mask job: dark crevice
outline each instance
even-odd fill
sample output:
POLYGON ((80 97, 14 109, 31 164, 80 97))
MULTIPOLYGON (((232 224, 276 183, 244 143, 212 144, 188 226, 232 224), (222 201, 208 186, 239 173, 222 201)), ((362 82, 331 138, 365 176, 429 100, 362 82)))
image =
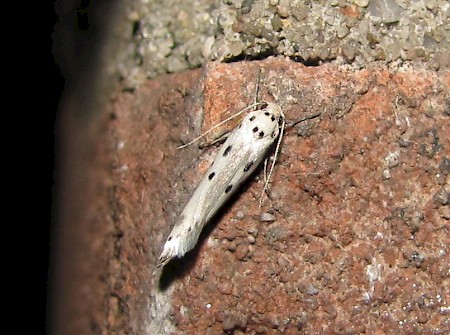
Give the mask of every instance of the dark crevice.
POLYGON ((226 63, 231 63, 243 61, 252 61, 263 60, 271 56, 274 56, 278 55, 278 54, 275 49, 269 49, 265 51, 264 51, 257 55, 253 55, 241 54, 237 56, 224 61, 226 63))
POLYGON ((301 57, 297 56, 293 57, 291 57, 291 60, 302 64, 308 67, 314 67, 319 66, 323 64, 332 61, 330 60, 324 60, 320 58, 314 58, 308 59, 306 60, 301 57))
MULTIPOLYGON (((243 61, 254 61, 263 60, 271 56, 275 56, 280 55, 276 50, 271 48, 264 51, 257 55, 253 55, 241 54, 237 56, 224 61, 226 63, 231 63, 243 61)), ((305 59, 299 56, 293 56, 289 58, 295 62, 300 63, 308 67, 314 67, 322 65, 334 61, 334 59, 322 59, 318 57, 315 58, 305 59)))

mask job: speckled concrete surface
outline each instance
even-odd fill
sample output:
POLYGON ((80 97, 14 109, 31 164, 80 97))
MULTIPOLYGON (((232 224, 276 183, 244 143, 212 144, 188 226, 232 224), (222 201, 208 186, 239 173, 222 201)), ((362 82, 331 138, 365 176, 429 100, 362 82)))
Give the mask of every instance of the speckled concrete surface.
POLYGON ((450 3, 444 0, 347 0, 312 1, 282 0, 227 0, 165 1, 131 1, 125 9, 128 20, 123 30, 130 42, 117 64, 120 72, 129 86, 134 86, 144 82, 146 78, 169 72, 178 72, 201 66, 212 60, 233 61, 244 59, 259 59, 272 55, 283 55, 308 64, 317 64, 331 62, 352 64, 354 68, 361 68, 374 61, 391 62, 417 61, 426 63, 429 68, 436 69, 450 66, 450 3))

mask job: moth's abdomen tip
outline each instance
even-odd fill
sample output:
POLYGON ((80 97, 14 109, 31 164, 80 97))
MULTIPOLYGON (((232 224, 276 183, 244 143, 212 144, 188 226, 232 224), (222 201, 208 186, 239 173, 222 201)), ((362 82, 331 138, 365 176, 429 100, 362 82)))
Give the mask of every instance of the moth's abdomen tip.
POLYGON ((171 257, 161 255, 159 259, 156 267, 159 268, 163 267, 164 266, 168 263, 171 258, 171 257))
POLYGON ((157 267, 158 268, 160 268, 166 265, 171 259, 175 257, 175 255, 172 248, 166 248, 166 246, 165 246, 158 260, 157 267))
POLYGON ((182 257, 186 252, 187 251, 182 248, 182 244, 180 239, 179 236, 177 236, 172 238, 170 236, 168 240, 167 240, 165 244, 162 252, 158 260, 157 267, 158 268, 165 266, 170 260, 176 257, 182 257))
POLYGON ((168 248, 165 246, 158 260, 157 267, 158 268, 160 268, 164 266, 172 259, 176 256, 176 253, 174 249, 172 248, 168 248))

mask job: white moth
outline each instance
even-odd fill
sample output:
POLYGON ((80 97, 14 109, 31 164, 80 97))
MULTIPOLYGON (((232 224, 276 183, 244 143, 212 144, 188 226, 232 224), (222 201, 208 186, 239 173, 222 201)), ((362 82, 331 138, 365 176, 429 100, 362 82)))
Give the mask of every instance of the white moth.
MULTIPOLYGON (((202 230, 206 223, 216 214, 219 209, 252 173, 263 159, 271 145, 278 139, 277 151, 281 140, 285 122, 284 114, 278 104, 263 102, 263 108, 248 113, 242 121, 230 134, 220 149, 214 161, 197 186, 192 196, 183 209, 165 244, 157 265, 161 267, 175 257, 181 257, 195 246, 202 230)), ((266 189, 271 175, 264 185, 266 189)))

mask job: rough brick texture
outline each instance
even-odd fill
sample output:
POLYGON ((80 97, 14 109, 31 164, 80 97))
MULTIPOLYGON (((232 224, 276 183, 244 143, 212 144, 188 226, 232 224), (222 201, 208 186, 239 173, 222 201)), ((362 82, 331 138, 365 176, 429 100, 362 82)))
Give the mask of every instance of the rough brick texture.
MULTIPOLYGON (((77 274, 68 285, 68 293, 74 303, 64 315, 77 315, 82 334, 219 334, 223 332, 259 334, 445 334, 450 332, 450 214, 449 205, 450 183, 450 74, 444 71, 434 72, 412 67, 395 70, 375 65, 356 72, 334 65, 307 67, 283 58, 270 58, 263 61, 228 64, 212 63, 203 70, 159 78, 132 92, 116 92, 91 135, 95 147, 89 156, 80 158, 89 168, 89 177, 77 189, 83 193, 75 236, 86 243, 71 246, 78 256, 67 272, 77 274), (288 123, 270 188, 270 195, 259 210, 258 202, 262 187, 262 170, 258 172, 207 227, 197 247, 180 261, 171 263, 162 271, 155 268, 158 256, 177 215, 214 157, 217 147, 202 149, 196 144, 180 150, 175 149, 223 119, 252 103, 259 69, 261 69, 260 99, 275 101, 283 107, 288 123), (309 116, 317 116, 293 125, 309 116)), ((233 128, 231 123, 221 129, 233 128)))

